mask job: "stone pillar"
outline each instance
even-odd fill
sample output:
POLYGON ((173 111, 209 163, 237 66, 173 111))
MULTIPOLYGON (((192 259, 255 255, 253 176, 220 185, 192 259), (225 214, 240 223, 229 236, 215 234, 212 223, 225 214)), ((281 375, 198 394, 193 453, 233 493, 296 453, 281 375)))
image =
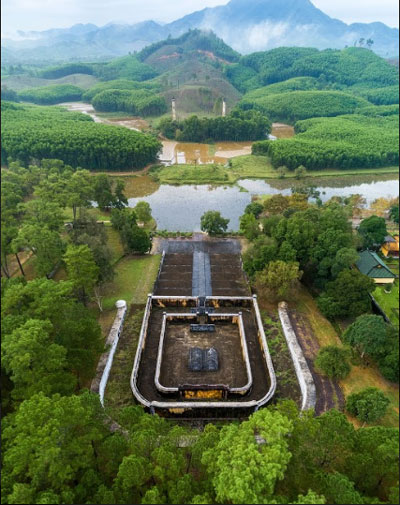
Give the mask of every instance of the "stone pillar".
POLYGON ((176 120, 176 101, 174 97, 172 100, 172 118, 175 122, 176 120))
POLYGON ((224 97, 222 105, 222 117, 226 117, 226 101, 224 97))

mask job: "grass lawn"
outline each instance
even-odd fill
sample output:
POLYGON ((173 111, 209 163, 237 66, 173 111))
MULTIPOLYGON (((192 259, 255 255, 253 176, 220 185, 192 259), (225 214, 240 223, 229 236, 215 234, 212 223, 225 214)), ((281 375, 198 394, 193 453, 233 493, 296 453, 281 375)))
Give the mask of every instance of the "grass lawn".
POLYGON ((113 309, 116 301, 123 298, 129 304, 142 304, 146 303, 147 295, 152 292, 153 287, 158 271, 161 255, 152 256, 147 254, 146 256, 128 256, 119 261, 115 267, 116 275, 113 282, 106 285, 105 290, 107 295, 104 299, 104 311, 113 309))
POLYGON ((377 302, 390 320, 394 325, 399 326, 399 281, 396 281, 390 293, 385 293, 385 286, 379 286, 373 294, 373 295, 377 302))
MULTIPOLYGON (((159 183, 180 185, 187 184, 233 184, 239 180, 247 178, 275 179, 279 179, 279 175, 276 169, 272 166, 268 157, 262 156, 245 155, 231 159, 231 167, 226 167, 222 164, 202 165, 192 165, 184 164, 165 167, 156 172, 155 177, 159 183)), ((389 174, 398 174, 398 167, 389 167, 377 169, 350 169, 346 170, 328 169, 307 172, 307 178, 341 176, 389 174)), ((295 179, 294 172, 287 172, 284 179, 295 179)))
MULTIPOLYGON (((399 389, 398 385, 391 383, 384 379, 377 368, 373 366, 353 366, 351 373, 345 380, 339 382, 346 397, 351 394, 368 387, 375 387, 383 391, 391 401, 388 411, 384 418, 377 424, 387 426, 398 426, 399 418, 399 389)), ((329 345, 341 346, 343 345, 337 333, 332 325, 320 312, 317 307, 314 299, 305 287, 301 286, 292 305, 301 313, 306 316, 321 347, 329 345)), ((348 415, 348 417, 356 427, 363 425, 358 420, 348 415)))

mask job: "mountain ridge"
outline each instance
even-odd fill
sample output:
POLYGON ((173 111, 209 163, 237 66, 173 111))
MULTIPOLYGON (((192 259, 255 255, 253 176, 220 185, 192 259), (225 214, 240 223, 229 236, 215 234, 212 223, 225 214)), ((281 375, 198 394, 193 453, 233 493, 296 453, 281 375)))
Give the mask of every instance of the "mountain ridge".
POLYGON ((178 37, 190 29, 202 29, 211 30, 235 50, 243 54, 284 46, 313 47, 320 49, 333 48, 339 49, 353 45, 361 39, 373 39, 375 43, 373 48, 378 55, 388 58, 398 56, 398 44, 399 30, 388 26, 380 22, 347 24, 340 20, 332 18, 319 9, 309 0, 287 0, 283 3, 278 0, 231 0, 228 4, 196 11, 170 23, 163 25, 151 20, 130 25, 109 23, 101 28, 90 23, 77 24, 68 29, 52 29, 41 32, 19 32, 20 37, 27 36, 27 40, 17 41, 2 38, 2 52, 8 63, 23 61, 46 61, 112 58, 143 49, 147 45, 163 40, 169 36, 178 37))

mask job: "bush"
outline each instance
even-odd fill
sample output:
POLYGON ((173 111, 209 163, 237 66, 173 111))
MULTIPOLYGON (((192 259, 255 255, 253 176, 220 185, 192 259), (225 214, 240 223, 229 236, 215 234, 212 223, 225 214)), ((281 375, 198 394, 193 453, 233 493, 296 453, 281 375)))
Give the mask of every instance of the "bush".
POLYGON ((344 349, 333 346, 326 346, 328 347, 321 348, 314 362, 315 366, 322 371, 323 374, 333 379, 343 379, 347 377, 351 370, 348 360, 348 352, 344 349))
POLYGON ((347 411, 361 421, 365 423, 373 423, 379 420, 386 414, 390 401, 384 394, 383 392, 376 388, 371 387, 363 390, 358 393, 351 394, 347 399, 346 406, 347 411))

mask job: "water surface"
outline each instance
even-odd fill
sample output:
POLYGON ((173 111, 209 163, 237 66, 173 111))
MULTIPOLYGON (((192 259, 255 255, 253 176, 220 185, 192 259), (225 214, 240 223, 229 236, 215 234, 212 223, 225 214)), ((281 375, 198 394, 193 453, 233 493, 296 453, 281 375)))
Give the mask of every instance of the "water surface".
MULTIPOLYGON (((250 203, 254 195, 279 194, 290 195, 293 181, 271 181, 246 179, 241 181, 235 186, 189 185, 179 186, 163 185, 152 194, 145 197, 129 199, 129 204, 132 208, 141 200, 148 202, 152 209, 152 213, 157 222, 159 230, 190 232, 191 231, 200 231, 200 223, 201 217, 207 210, 217 210, 226 218, 230 219, 229 229, 236 232, 239 228, 239 218, 244 212, 245 207, 250 203)), ((350 179, 346 182, 345 178, 336 178, 336 186, 330 181, 318 179, 317 184, 323 201, 327 201, 333 196, 349 196, 353 194, 362 194, 369 204, 379 197, 391 198, 399 196, 398 180, 393 176, 389 179, 368 181, 355 184, 350 179)))

